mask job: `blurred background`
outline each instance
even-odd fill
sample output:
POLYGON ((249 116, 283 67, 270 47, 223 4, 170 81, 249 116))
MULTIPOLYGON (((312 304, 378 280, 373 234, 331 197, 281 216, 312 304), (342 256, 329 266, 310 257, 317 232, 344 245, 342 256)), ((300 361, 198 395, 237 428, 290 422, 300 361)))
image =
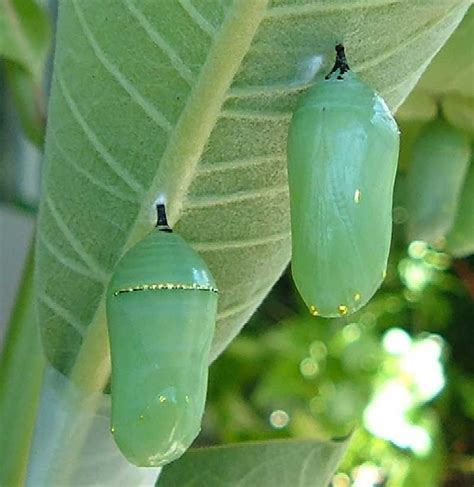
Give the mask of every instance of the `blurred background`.
MULTIPOLYGON (((474 342, 472 338, 474 319, 474 257, 455 258, 420 241, 407 241, 406 174, 410 167, 411 147, 423 125, 435 118, 441 105, 451 123, 472 136, 474 105, 474 12, 472 8, 458 30, 439 54, 397 115, 402 134, 402 150, 393 211, 394 231, 390 261, 384 284, 375 297, 363 310, 349 317, 332 320, 311 317, 296 292, 288 269, 243 331, 211 368, 208 401, 200 444, 211 444, 275 438, 340 437, 354 432, 350 448, 333 482, 334 487, 407 486, 474 486, 474 342), (453 76, 455 62, 468 68, 453 76)), ((13 306, 25 258, 32 239, 40 186, 42 142, 51 58, 50 50, 56 7, 56 1, 42 1, 40 10, 24 9, 24 19, 29 29, 37 29, 39 68, 26 69, 19 58, 6 55, 0 62, 0 345, 13 306)))

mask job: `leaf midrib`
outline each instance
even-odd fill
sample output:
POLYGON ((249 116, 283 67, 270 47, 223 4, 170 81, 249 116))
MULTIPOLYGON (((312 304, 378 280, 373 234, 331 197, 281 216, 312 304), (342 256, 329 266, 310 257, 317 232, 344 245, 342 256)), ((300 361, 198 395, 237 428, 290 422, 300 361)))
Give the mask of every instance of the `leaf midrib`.
MULTIPOLYGON (((208 55, 186 105, 175 127, 171 133, 156 174, 144 198, 123 250, 128 249, 141 238, 154 224, 154 204, 159 194, 165 195, 168 212, 168 219, 171 225, 175 225, 183 211, 185 196, 192 181, 204 148, 219 116, 229 88, 233 80, 265 14, 269 0, 237 0, 228 12, 220 30, 216 34, 208 55)), ((83 389, 101 391, 108 380, 110 372, 110 361, 103 362, 108 349, 105 314, 105 288, 99 305, 89 326, 71 374, 71 379, 83 389)))

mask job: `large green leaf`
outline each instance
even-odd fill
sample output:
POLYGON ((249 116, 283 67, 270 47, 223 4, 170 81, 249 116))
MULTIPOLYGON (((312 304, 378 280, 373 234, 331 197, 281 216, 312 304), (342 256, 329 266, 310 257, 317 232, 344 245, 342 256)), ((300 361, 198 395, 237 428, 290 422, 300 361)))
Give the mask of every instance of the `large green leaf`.
POLYGON ((323 442, 312 440, 276 440, 269 442, 242 443, 223 447, 190 450, 178 461, 164 468, 157 482, 157 487, 252 487, 256 486, 263 487, 324 487, 328 485, 348 445, 348 441, 334 442, 323 442))
POLYGON ((288 121, 298 95, 308 86, 315 71, 319 79, 333 63, 334 45, 343 40, 353 69, 382 94, 393 111, 401 104, 431 59, 463 17, 470 1, 421 2, 384 0, 295 2, 290 0, 183 0, 172 2, 165 0, 71 0, 60 3, 54 73, 46 147, 46 160, 37 247, 37 283, 39 316, 47 355, 55 367, 91 388, 100 388, 109 376, 103 292, 115 265, 124 251, 153 228, 153 202, 160 194, 166 197, 171 224, 205 257, 221 290, 218 320, 212 355, 215 359, 249 318, 288 263, 290 252, 289 221, 285 150, 288 121))

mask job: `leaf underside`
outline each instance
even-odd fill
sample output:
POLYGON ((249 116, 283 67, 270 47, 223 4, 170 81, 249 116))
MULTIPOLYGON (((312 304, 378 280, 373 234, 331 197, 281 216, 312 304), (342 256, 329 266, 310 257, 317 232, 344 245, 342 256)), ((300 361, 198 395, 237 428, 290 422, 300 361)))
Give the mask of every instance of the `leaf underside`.
POLYGON ((270 442, 243 443, 222 447, 190 450, 178 461, 164 468, 156 484, 160 487, 174 486, 191 487, 252 487, 257 485, 261 487, 272 487, 276 485, 298 487, 327 487, 332 476, 348 445, 348 441, 340 442, 324 442, 304 440, 275 440, 270 442))
MULTIPOLYGON (((288 124, 297 98, 315 78, 319 79, 331 68, 335 43, 344 42, 351 67, 383 96, 394 111, 408 94, 429 62, 462 18, 470 2, 465 1, 421 2, 385 0, 301 2, 297 1, 145 0, 71 0, 60 3, 54 72, 46 144, 46 162, 37 241, 37 292, 39 317, 47 356, 56 368, 67 374, 77 364, 79 351, 105 328, 104 291, 116 263, 125 250, 154 228, 153 201, 164 196, 172 225, 205 258, 221 290, 212 359, 218 355, 245 324, 288 264, 290 253, 289 212, 285 149, 288 124)), ((84 359, 95 363, 107 356, 107 348, 98 344, 84 359)))

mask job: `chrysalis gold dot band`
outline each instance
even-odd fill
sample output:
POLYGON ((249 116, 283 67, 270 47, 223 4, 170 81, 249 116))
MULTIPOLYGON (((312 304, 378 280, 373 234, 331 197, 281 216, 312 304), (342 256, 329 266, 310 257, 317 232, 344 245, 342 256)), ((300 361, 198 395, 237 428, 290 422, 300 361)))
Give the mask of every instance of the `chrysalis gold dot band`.
POLYGON ((217 288, 206 284, 188 284, 166 283, 158 283, 154 284, 144 284, 140 285, 132 286, 114 291, 113 295, 117 296, 120 294, 141 291, 171 290, 182 290, 207 291, 215 293, 219 292, 217 288))

